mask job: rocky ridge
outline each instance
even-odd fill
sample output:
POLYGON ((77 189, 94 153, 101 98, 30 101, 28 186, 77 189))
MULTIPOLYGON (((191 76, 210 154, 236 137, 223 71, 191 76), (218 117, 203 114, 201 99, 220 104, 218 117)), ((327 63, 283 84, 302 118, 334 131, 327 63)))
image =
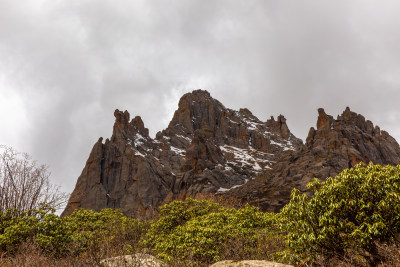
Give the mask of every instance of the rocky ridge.
POLYGON ((238 190, 233 189, 225 194, 261 207, 265 211, 278 211, 289 201, 291 190, 295 187, 305 192, 307 182, 311 181, 314 177, 324 180, 328 177, 336 175, 346 168, 352 167, 360 162, 370 162, 383 165, 391 164, 396 165, 400 163, 400 148, 395 139, 361 115, 347 109, 335 119, 331 116, 326 114, 323 109, 318 109, 317 129, 311 127, 305 144, 300 149, 282 157, 270 170, 245 185, 238 190))
POLYGON ((295 187, 305 192, 307 182, 316 177, 322 179, 336 175, 344 169, 355 165, 360 162, 395 165, 400 163, 400 148, 395 139, 368 120, 348 108, 335 119, 322 109, 318 110, 317 128, 311 127, 305 144, 289 132, 284 116, 262 122, 247 109, 236 111, 227 108, 205 91, 197 90, 183 96, 179 102, 179 106, 167 128, 159 133, 152 139, 139 116, 131 120, 128 112, 115 111, 115 121, 112 137, 104 142, 102 138, 95 144, 63 214, 68 215, 75 209, 80 207, 97 210, 108 207, 121 209, 125 214, 140 217, 151 216, 156 207, 168 201, 207 194, 223 194, 258 206, 265 211, 279 211, 289 200, 291 190, 295 187))
POLYGON ((141 118, 137 116, 131 120, 129 113, 116 110, 112 137, 104 142, 102 138, 95 144, 73 191, 63 215, 68 215, 79 207, 97 210, 105 208, 120 208, 125 214, 140 217, 151 216, 155 208, 164 202, 202 194, 212 194, 226 192, 242 186, 271 167, 276 161, 292 151, 298 151, 302 145, 302 141, 290 133, 284 117, 280 115, 275 121, 274 117, 263 123, 247 109, 236 111, 227 108, 206 91, 196 90, 183 96, 179 102, 179 106, 167 128, 157 133, 155 139, 151 138, 141 118))

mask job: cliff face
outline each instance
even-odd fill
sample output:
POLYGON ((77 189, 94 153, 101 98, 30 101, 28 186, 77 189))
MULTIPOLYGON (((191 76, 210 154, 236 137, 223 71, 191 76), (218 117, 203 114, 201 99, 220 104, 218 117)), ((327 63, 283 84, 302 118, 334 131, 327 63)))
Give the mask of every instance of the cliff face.
POLYGON ((348 107, 336 120, 331 116, 326 114, 323 109, 318 109, 317 129, 311 128, 305 144, 301 149, 283 157, 274 165, 271 170, 238 189, 231 189, 227 194, 259 206, 264 210, 279 211, 289 200, 291 190, 295 187, 304 191, 306 184, 314 178, 325 179, 330 176, 335 176, 344 169, 351 167, 360 162, 372 162, 383 165, 390 164, 395 165, 400 163, 400 148, 396 140, 387 133, 359 114, 352 112, 348 107))
POLYGON ((77 208, 85 208, 99 211, 104 208, 121 208, 124 213, 139 217, 144 217, 148 215, 159 205, 169 192, 170 183, 174 182, 170 167, 162 164, 163 161, 170 158, 171 162, 181 160, 171 150, 163 149, 163 143, 151 139, 140 117, 136 117, 130 121, 128 112, 121 112, 116 110, 114 114, 116 118, 111 139, 106 139, 104 144, 101 137, 93 148, 82 172, 72 193, 63 215, 69 215, 77 208), (163 153, 149 153, 155 150, 163 153))
POLYGON ((138 217, 145 217, 151 215, 155 208, 166 201, 204 194, 223 192, 245 184, 256 176, 271 168, 274 162, 288 153, 299 150, 303 142, 290 133, 284 117, 279 115, 276 121, 273 117, 266 122, 262 122, 246 109, 236 111, 226 108, 218 101, 212 98, 207 91, 197 90, 183 96, 179 101, 179 105, 168 127, 157 134, 155 139, 151 138, 140 117, 136 117, 131 120, 128 112, 115 111, 115 121, 112 137, 104 142, 102 138, 95 144, 74 189, 63 215, 70 215, 77 207, 98 210, 109 207, 119 208, 126 214, 138 217))
POLYGON ((311 127, 305 144, 291 133, 283 116, 274 117, 263 123, 247 109, 236 111, 226 108, 217 100, 213 99, 207 91, 198 90, 183 95, 168 127, 151 138, 140 117, 131 120, 128 112, 115 111, 115 121, 112 137, 104 142, 102 138, 95 144, 63 214, 68 215, 78 208, 86 208, 99 211, 104 208, 120 208, 125 214, 143 218, 151 215, 158 206, 168 201, 207 194, 222 194, 256 205, 267 211, 279 211, 289 200, 291 190, 295 187, 303 191, 307 183, 315 177, 322 179, 336 175, 344 169, 355 165, 360 162, 373 162, 379 164, 400 164, 400 148, 395 139, 359 114, 354 113, 348 108, 335 119, 319 108, 316 129, 311 127))

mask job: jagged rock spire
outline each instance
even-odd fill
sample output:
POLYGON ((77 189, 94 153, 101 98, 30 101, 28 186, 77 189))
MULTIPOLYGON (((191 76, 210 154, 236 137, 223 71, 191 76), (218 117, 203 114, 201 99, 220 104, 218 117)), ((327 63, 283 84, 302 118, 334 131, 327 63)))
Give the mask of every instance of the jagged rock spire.
POLYGON ((255 180, 245 185, 238 190, 232 190, 229 195, 245 200, 258 205, 264 210, 277 211, 285 205, 289 200, 291 190, 295 187, 301 190, 305 190, 306 184, 314 178, 325 179, 330 176, 335 176, 344 169, 355 165, 360 162, 380 164, 384 165, 389 164, 396 165, 400 163, 400 148, 396 140, 386 132, 373 125, 371 121, 367 120, 361 115, 353 112, 347 107, 343 113, 335 119, 326 113, 323 108, 318 109, 317 129, 311 127, 305 144, 301 149, 283 157, 272 167, 273 169, 255 180))
POLYGON ((121 209, 124 213, 138 217, 151 216, 157 206, 166 201, 182 197, 208 193, 212 194, 242 185, 267 169, 279 158, 283 155, 299 149, 302 145, 302 141, 289 132, 284 116, 280 115, 277 120, 262 122, 247 109, 233 110, 227 108, 217 100, 211 97, 209 92, 202 90, 196 90, 181 97, 178 107, 168 127, 157 134, 155 139, 150 138, 148 130, 139 115, 130 120, 130 114, 126 111, 114 110, 115 121, 111 138, 102 143, 102 138, 95 144, 63 215, 69 215, 74 209, 82 207, 97 210, 108 207, 121 209))
POLYGON ((129 112, 125 110, 124 112, 120 111, 117 108, 114 113, 115 118, 116 118, 113 129, 113 134, 111 139, 114 141, 118 139, 125 139, 129 137, 133 136, 138 133, 145 137, 149 137, 149 131, 148 129, 144 127, 144 124, 140 116, 136 116, 135 118, 130 121, 130 116, 129 112))

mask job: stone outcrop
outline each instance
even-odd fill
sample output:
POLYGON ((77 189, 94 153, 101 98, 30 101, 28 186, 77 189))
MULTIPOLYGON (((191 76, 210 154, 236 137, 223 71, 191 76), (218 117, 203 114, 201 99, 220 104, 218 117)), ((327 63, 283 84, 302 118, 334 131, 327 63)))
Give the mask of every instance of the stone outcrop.
POLYGON ((133 255, 127 255, 104 259, 100 261, 100 266, 105 267, 166 267, 167 265, 163 262, 155 257, 151 255, 142 253, 137 253, 133 255))
POLYGON ((236 111, 227 108, 217 100, 213 99, 207 91, 197 90, 182 96, 179 102, 179 106, 167 128, 157 133, 154 139, 149 136, 149 132, 139 115, 131 120, 128 112, 116 110, 114 114, 115 120, 112 137, 104 142, 102 138, 95 144, 73 191, 63 215, 70 215, 77 207, 98 210, 105 208, 119 208, 126 214, 138 217, 151 216, 156 208, 164 202, 189 196, 195 197, 199 194, 213 194, 226 191, 244 184, 271 168, 275 161, 292 151, 297 151, 302 145, 302 141, 290 133, 285 119, 281 114, 276 120, 272 117, 266 122, 262 122, 247 109, 236 111))
POLYGON ((164 144, 151 139, 140 117, 136 117, 130 121, 128 112, 121 112, 116 110, 114 114, 116 119, 113 129, 113 135, 103 143, 101 137, 95 145, 71 195, 67 206, 63 214, 71 214, 74 209, 81 207, 96 210, 100 210, 104 208, 120 208, 124 213, 139 217, 148 217, 170 192, 170 186, 174 179, 170 167, 162 164, 164 159, 177 157, 171 150, 162 149, 164 144), (161 151, 158 158, 148 151, 154 150, 161 151))
POLYGON ((317 129, 311 127, 305 144, 302 148, 283 157, 273 166, 271 170, 260 176, 238 189, 231 189, 227 194, 259 206, 264 210, 271 211, 279 211, 289 200, 291 190, 295 187, 302 191, 306 190, 306 184, 315 177, 322 179, 336 175, 346 168, 352 167, 360 162, 380 164, 384 165, 389 164, 395 165, 400 163, 400 148, 395 139, 361 115, 351 111, 348 107, 336 120, 331 116, 326 114, 323 109, 318 109, 317 129))
POLYGON ((227 260, 223 261, 220 261, 209 266, 212 267, 293 267, 293 265, 290 265, 279 263, 269 261, 261 260, 246 260, 240 261, 227 260))
POLYGON ((172 200, 200 196, 204 194, 224 194, 258 206, 267 211, 278 211, 289 201, 291 190, 295 187, 305 192, 306 183, 316 177, 322 179, 336 175, 344 169, 355 165, 360 162, 373 162, 377 164, 400 164, 400 148, 395 139, 368 120, 348 108, 335 119, 319 108, 316 128, 312 127, 304 144, 290 132, 283 115, 262 122, 247 109, 233 110, 227 108, 206 91, 198 90, 183 95, 171 121, 166 129, 157 133, 155 139, 151 138, 141 118, 137 116, 131 120, 128 112, 116 110, 112 137, 104 141, 101 137, 93 148, 63 214, 68 215, 78 208, 86 208, 99 211, 104 208, 120 208, 125 214, 137 217, 145 217, 152 216, 158 206, 172 200))
MULTIPOLYGON (((166 267, 166 264, 155 257, 151 255, 142 253, 137 253, 133 255, 127 255, 104 259, 100 261, 100 266, 105 267, 160 267, 166 267)), ((212 267, 293 267, 293 265, 290 265, 274 262, 262 260, 245 260, 239 261, 227 260, 219 261, 209 266, 212 267)))

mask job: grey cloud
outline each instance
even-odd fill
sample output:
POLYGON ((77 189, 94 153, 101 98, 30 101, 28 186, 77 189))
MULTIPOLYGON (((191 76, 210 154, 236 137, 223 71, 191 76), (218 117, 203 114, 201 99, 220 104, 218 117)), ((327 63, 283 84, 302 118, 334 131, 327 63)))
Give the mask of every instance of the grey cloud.
POLYGON ((178 0, 162 1, 86 0, 58 1, 42 0, 30 1, 22 5, 10 0, 0 0, 0 97, 6 98, 11 91, 24 104, 14 107, 21 113, 15 118, 26 118, 19 124, 11 121, 8 114, 0 114, 0 123, 12 126, 18 140, 0 132, 0 142, 31 153, 35 158, 50 165, 55 180, 61 183, 67 191, 71 191, 92 146, 99 136, 107 137, 111 136, 114 108, 128 109, 133 117, 140 114, 153 135, 167 126, 182 93, 198 88, 206 89, 228 107, 236 109, 246 107, 261 119, 266 120, 269 116, 282 114, 287 117, 289 126, 296 135, 304 139, 310 127, 315 125, 318 107, 323 107, 335 117, 348 106, 387 130, 400 141, 398 101, 400 97, 398 73, 400 69, 399 4, 395 1, 280 1, 178 0))

